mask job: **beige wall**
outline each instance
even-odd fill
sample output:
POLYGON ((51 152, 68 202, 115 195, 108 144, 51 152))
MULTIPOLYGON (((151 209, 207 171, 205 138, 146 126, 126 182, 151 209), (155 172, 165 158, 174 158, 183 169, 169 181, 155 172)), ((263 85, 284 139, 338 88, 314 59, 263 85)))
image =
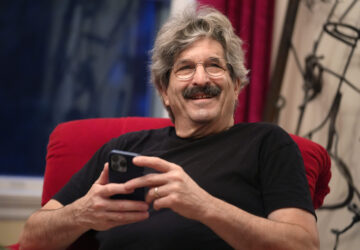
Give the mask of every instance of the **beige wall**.
POLYGON ((18 242, 19 236, 25 222, 24 220, 0 220, 0 247, 5 246, 16 243, 18 242))
POLYGON ((40 208, 42 187, 43 185, 43 178, 35 177, 27 177, 29 178, 10 176, 0 176, 0 246, 12 244, 17 242, 21 231, 26 219, 35 211, 40 208))
MULTIPOLYGON (((345 85, 341 90, 343 96, 339 113, 336 123, 336 127, 340 137, 338 149, 339 154, 349 167, 353 177, 355 185, 359 188, 360 172, 360 95, 345 85)), ((317 1, 311 12, 301 0, 292 41, 302 61, 303 66, 305 56, 312 51, 314 40, 316 40, 329 12, 335 0, 325 2, 317 1)), ((303 99, 302 80, 295 64, 294 55, 290 54, 283 83, 281 94, 286 98, 286 106, 280 115, 279 125, 294 134, 299 113, 298 107, 303 99)), ((335 94, 339 81, 328 74, 324 74, 324 85, 321 95, 308 105, 300 134, 301 136, 318 125, 325 118, 335 94)), ((321 241, 321 249, 334 249, 335 236, 329 230, 334 229, 342 229, 350 223, 354 214, 345 209, 331 211, 317 210, 318 224, 321 241)), ((328 35, 325 35, 318 50, 324 57, 322 64, 336 72, 341 74, 345 64, 345 60, 350 52, 349 48, 328 35)), ((331 192, 326 199, 325 204, 332 204, 343 200, 347 193, 346 184, 335 163, 332 161, 332 178, 330 184, 331 192)), ((359 249, 360 243, 360 222, 340 238, 338 249, 359 249)), ((360 50, 359 43, 345 77, 360 89, 360 50)), ((360 28, 360 2, 358 2, 350 13, 350 17, 344 21, 360 28)), ((328 126, 326 126, 312 139, 325 147, 326 143, 328 126)), ((343 10, 351 1, 340 1, 339 7, 343 10)), ((284 5, 286 1, 278 0, 277 5, 284 5)), ((359 206, 359 199, 354 198, 353 202, 359 206)), ((336 17, 340 16, 341 11, 337 8, 336 17)))

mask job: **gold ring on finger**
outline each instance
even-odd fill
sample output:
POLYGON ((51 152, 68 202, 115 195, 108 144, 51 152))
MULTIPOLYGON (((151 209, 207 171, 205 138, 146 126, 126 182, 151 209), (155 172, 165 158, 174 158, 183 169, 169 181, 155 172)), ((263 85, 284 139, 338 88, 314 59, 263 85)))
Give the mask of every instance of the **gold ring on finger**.
POLYGON ((156 186, 154 190, 155 196, 156 198, 160 198, 161 197, 159 193, 159 188, 157 187, 156 186))

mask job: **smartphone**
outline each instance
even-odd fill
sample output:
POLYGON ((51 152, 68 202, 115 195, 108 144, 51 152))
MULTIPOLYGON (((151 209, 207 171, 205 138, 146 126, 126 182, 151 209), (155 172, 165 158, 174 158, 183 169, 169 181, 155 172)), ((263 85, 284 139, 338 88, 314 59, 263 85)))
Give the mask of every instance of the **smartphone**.
MULTIPOLYGON (((134 165, 132 161, 134 157, 140 155, 132 152, 123 151, 119 150, 111 150, 109 154, 109 182, 114 183, 123 183, 128 181, 128 180, 142 176, 144 173, 144 168, 134 165)), ((111 198, 116 199, 139 200, 145 200, 145 188, 137 188, 133 193, 129 194, 118 194, 111 197, 111 198)))

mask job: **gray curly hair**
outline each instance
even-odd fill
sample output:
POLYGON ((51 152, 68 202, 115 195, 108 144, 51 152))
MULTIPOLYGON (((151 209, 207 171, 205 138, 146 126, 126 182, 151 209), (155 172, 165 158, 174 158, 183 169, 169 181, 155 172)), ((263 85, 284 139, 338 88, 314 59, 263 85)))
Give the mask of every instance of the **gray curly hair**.
POLYGON ((223 46, 226 61, 231 65, 229 69, 230 75, 234 83, 238 78, 242 88, 248 83, 247 73, 249 73, 244 64, 244 53, 241 46, 243 41, 235 34, 232 26, 228 18, 215 9, 205 6, 198 8, 195 7, 187 8, 187 10, 169 19, 163 26, 158 33, 152 53, 152 61, 150 65, 151 77, 152 82, 160 93, 161 90, 166 90, 169 84, 170 74, 176 57, 193 43, 205 37, 213 39, 219 42, 223 46))

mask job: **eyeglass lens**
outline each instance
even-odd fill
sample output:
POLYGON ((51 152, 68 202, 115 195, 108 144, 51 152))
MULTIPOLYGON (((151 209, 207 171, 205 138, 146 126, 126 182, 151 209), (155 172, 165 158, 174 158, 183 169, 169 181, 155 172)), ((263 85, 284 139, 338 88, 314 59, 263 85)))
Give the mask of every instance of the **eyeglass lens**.
POLYGON ((178 62, 174 65, 174 72, 176 76, 180 79, 189 79, 194 76, 196 69, 198 64, 200 64, 204 67, 205 71, 209 76, 214 77, 219 77, 223 75, 225 71, 226 63, 224 59, 218 58, 210 58, 201 63, 195 63, 194 61, 188 60, 182 60, 178 62))

